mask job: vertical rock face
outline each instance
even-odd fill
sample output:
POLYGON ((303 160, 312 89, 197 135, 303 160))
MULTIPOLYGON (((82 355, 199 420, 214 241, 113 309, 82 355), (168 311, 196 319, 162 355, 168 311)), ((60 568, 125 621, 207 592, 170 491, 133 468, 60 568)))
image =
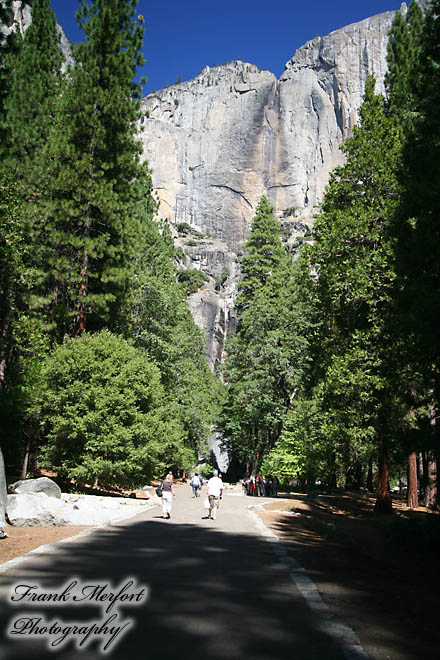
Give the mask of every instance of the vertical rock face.
POLYGON ((269 71, 261 71, 253 65, 239 61, 212 68, 206 67, 197 78, 150 95, 142 102, 145 113, 141 135, 145 156, 153 168, 153 183, 159 195, 162 213, 173 222, 186 222, 200 231, 205 231, 222 240, 234 251, 240 250, 249 230, 249 225, 261 194, 267 194, 277 213, 310 218, 320 204, 329 173, 341 160, 340 145, 349 135, 356 122, 367 75, 376 76, 378 91, 382 91, 386 69, 386 43, 394 12, 387 12, 335 31, 325 37, 317 37, 300 48, 288 63, 279 81, 269 71))
POLYGON ((317 37, 298 50, 293 58, 288 62, 279 82, 279 104, 278 137, 279 153, 275 177, 272 183, 272 199, 277 213, 289 207, 295 208, 298 215, 311 218, 319 207, 331 170, 343 161, 339 146, 350 134, 357 121, 366 79, 371 74, 377 79, 377 92, 383 92, 386 69, 386 54, 387 36, 395 12, 387 12, 335 31, 325 37, 317 37))
POLYGON ((212 68, 206 67, 195 80, 163 90, 146 98, 143 105, 147 115, 141 136, 144 146, 144 153, 153 169, 154 186, 160 195, 162 212, 173 222, 186 222, 195 228, 226 242, 230 249, 235 250, 242 245, 248 233, 248 225, 258 199, 266 191, 265 181, 272 166, 272 141, 267 119, 277 94, 277 81, 272 73, 259 71, 256 66, 239 61, 212 68))
POLYGON ((343 161, 340 146, 349 135, 357 121, 366 79, 371 73, 377 79, 377 91, 383 92, 386 69, 386 51, 387 37, 395 12, 386 12, 312 40, 299 49, 287 64, 279 81, 271 73, 241 61, 205 68, 196 79, 150 94, 143 102, 144 117, 140 133, 145 155, 153 170, 153 184, 160 200, 160 213, 175 224, 186 223, 194 229, 197 238, 177 240, 185 256, 186 264, 204 271, 212 279, 189 299, 195 320, 207 335, 208 355, 213 368, 222 360, 225 336, 235 327, 232 312, 236 287, 239 277, 239 259, 260 197, 265 193, 284 226, 294 231, 288 238, 289 246, 295 245, 295 238, 310 231, 332 169, 343 161), (226 267, 229 273, 220 289, 215 284, 219 269, 226 267))

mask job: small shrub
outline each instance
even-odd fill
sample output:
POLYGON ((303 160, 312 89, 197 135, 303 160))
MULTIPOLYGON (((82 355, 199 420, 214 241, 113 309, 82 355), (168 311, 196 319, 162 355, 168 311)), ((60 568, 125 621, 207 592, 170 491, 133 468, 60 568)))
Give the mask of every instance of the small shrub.
POLYGON ((230 274, 230 271, 227 267, 222 273, 222 274, 215 279, 215 291, 219 291, 226 281, 230 274))
POLYGON ((191 269, 189 270, 183 270, 178 272, 177 277, 179 282, 182 286, 186 294, 189 295, 198 291, 202 287, 205 282, 209 281, 209 277, 203 272, 195 269, 191 269))

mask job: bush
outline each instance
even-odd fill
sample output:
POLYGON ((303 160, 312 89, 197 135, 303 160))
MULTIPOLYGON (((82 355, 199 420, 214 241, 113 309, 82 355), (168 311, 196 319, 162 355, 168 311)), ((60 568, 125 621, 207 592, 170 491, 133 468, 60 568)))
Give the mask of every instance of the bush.
POLYGON ((57 347, 47 361, 44 370, 44 383, 41 398, 41 414, 45 432, 45 443, 42 449, 42 463, 58 472, 60 476, 73 479, 79 487, 99 481, 100 485, 107 487, 118 485, 129 488, 138 486, 162 468, 162 464, 173 459, 173 446, 179 445, 179 435, 166 404, 159 370, 148 358, 145 352, 132 346, 124 339, 105 330, 95 334, 85 334, 81 338, 69 339, 64 345, 57 347))
POLYGON ((215 279, 215 291, 219 291, 226 281, 230 274, 230 272, 229 268, 226 268, 221 274, 220 276, 215 279))
POLYGON ((186 294, 189 295, 198 291, 205 282, 209 281, 209 277, 203 272, 195 269, 183 270, 178 272, 178 280, 182 286, 186 294))

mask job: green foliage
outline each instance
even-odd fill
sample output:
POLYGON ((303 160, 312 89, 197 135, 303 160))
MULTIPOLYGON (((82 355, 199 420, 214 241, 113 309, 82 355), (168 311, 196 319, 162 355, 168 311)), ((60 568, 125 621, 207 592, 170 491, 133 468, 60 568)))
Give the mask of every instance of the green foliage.
MULTIPOLYGON (((2 412, 1 427, 6 460, 17 464, 24 445, 38 437, 38 423, 32 410, 33 400, 38 387, 42 358, 50 348, 46 329, 30 303, 38 277, 36 258, 44 239, 39 233, 36 222, 39 212, 38 200, 42 189, 46 184, 41 154, 50 130, 62 80, 59 72, 62 61, 55 18, 47 0, 36 0, 32 6, 33 21, 23 37, 15 29, 0 46, 0 133, 3 138, 0 143, 0 395, 2 412)), ((10 6, 9 1, 0 8, 0 19, 4 20, 4 10, 10 6)))
POLYGON ((196 237, 199 238, 204 238, 204 237, 203 233, 199 232, 189 225, 189 224, 185 222, 181 222, 176 224, 176 228, 179 234, 187 235, 191 235, 196 237))
POLYGON ((400 12, 396 12, 390 32, 387 48, 387 55, 388 71, 386 75, 385 82, 388 94, 388 106, 391 112, 397 115, 399 119, 404 125, 405 130, 410 129, 415 109, 415 89, 417 82, 416 64, 420 57, 421 39, 421 34, 423 23, 423 13, 417 2, 412 1, 404 18, 400 12))
POLYGON ((382 418, 391 418, 390 408, 383 409, 394 399, 385 394, 390 387, 396 338, 392 321, 392 296, 395 277, 394 258, 394 244, 391 229, 400 197, 400 189, 397 177, 401 146, 394 122, 386 116, 382 97, 374 94, 374 79, 367 82, 363 104, 360 111, 361 121, 343 147, 346 157, 346 164, 332 173, 323 205, 324 212, 316 222, 313 256, 318 273, 318 292, 323 314, 321 364, 328 394, 327 409, 332 410, 340 433, 344 433, 350 443, 358 443, 373 435, 377 439, 384 432, 382 418))
MULTIPOLYGON (((151 222, 146 237, 146 245, 141 256, 136 284, 133 290, 132 309, 132 335, 137 345, 145 349, 161 370, 161 380, 174 406, 173 413, 183 426, 185 446, 197 451, 205 449, 207 439, 215 419, 222 394, 222 387, 209 370, 204 353, 205 348, 203 335, 194 323, 186 302, 186 297, 181 286, 176 285, 177 272, 174 263, 174 251, 169 230, 162 228, 162 234, 158 233, 155 225, 151 222)), ((191 463, 182 466, 189 467, 191 463)))
POLYGON ((204 283, 209 281, 209 276, 202 271, 194 269, 190 269, 186 270, 180 270, 177 274, 177 278, 187 296, 198 291, 202 287, 204 283))
POLYGON ((220 276, 216 277, 215 282, 215 290, 218 291, 220 290, 228 278, 230 274, 230 272, 229 268, 226 268, 221 274, 220 276))
POLYGON ((262 470, 263 474, 276 474, 280 480, 286 482, 291 479, 296 479, 313 485, 318 475, 323 481, 328 471, 328 457, 332 452, 333 448, 331 442, 323 433, 322 418, 322 408, 318 398, 310 398, 300 397, 295 400, 289 413, 280 440, 263 461, 262 470))
POLYGON ((0 157, 4 157, 7 137, 7 133, 4 122, 5 104, 10 88, 13 71, 13 55, 16 55, 21 43, 21 39, 16 30, 11 30, 13 17, 12 4, 12 0, 4 0, 0 5, 0 157))
MULTIPOLYGON (((399 285, 398 305, 401 324, 400 329, 406 348, 403 356, 406 362, 413 399, 416 406, 418 401, 431 399, 431 408, 438 411, 440 404, 440 355, 438 337, 439 318, 438 299, 440 289, 439 246, 440 236, 438 220, 440 212, 440 159, 439 155, 440 135, 439 87, 440 83, 440 3, 436 0, 429 4, 422 27, 417 32, 418 37, 417 56, 412 62, 411 73, 413 83, 411 100, 412 120, 406 127, 406 139, 400 176, 405 192, 395 230, 398 249, 397 254, 399 285)), ((427 445, 433 448, 438 446, 438 433, 424 434, 421 429, 418 437, 426 437, 427 445)), ((413 437, 414 446, 421 443, 413 437)))
POLYGON ((1 46, 0 108, 7 107, 6 121, 12 142, 0 178, 0 284, 0 391, 4 444, 18 456, 27 442, 39 443, 40 435, 39 414, 44 415, 45 462, 83 484, 98 475, 102 483, 134 484, 174 464, 185 468, 194 464, 212 426, 221 389, 207 367, 202 335, 193 322, 175 269, 171 235, 166 225, 159 230, 152 218, 158 206, 151 193, 151 174, 146 163, 141 163, 142 146, 137 138, 141 91, 133 76, 141 63, 142 29, 135 17, 135 0, 83 2, 77 16, 86 39, 74 48, 75 63, 64 80, 58 73, 61 62, 55 21, 47 0, 34 0, 33 21, 15 58, 1 46), (106 332, 84 336, 84 342, 66 337, 103 328, 115 331, 134 341, 135 347, 106 332), (47 360, 43 400, 36 406, 42 378, 42 366, 55 343, 62 343, 47 360), (59 382, 63 382, 74 404, 65 412, 59 382), (101 357, 112 375, 107 384, 100 380, 101 357), (74 354, 81 371, 61 366, 74 354), (115 405, 114 414, 105 413, 107 404, 115 405), (123 376, 115 377, 118 362, 123 376))
POLYGON ((141 350, 134 347, 122 338, 104 330, 96 334, 85 334, 80 338, 71 339, 54 351, 47 361, 44 372, 44 385, 41 395, 41 416, 46 438, 42 453, 42 461, 63 476, 73 479, 80 487, 98 480, 101 486, 114 486, 135 487, 158 472, 174 459, 179 462, 183 448, 179 442, 179 427, 173 420, 160 379, 160 372, 141 350))
POLYGON ((144 238, 145 222, 156 209, 151 193, 151 178, 147 165, 140 162, 141 145, 136 136, 141 88, 133 79, 136 68, 143 63, 141 51, 143 29, 135 19, 135 4, 130 0, 110 0, 104 3, 97 0, 89 6, 84 2, 78 14, 79 23, 87 40, 74 48, 76 65, 70 72, 68 85, 59 104, 46 152, 51 184, 42 202, 41 231, 48 239, 42 256, 40 294, 35 303, 42 306, 49 321, 54 326, 57 338, 103 327, 119 330, 126 330, 129 290, 144 238))
POLYGON ((273 209, 264 195, 258 204, 255 216, 253 220, 251 234, 244 246, 245 252, 241 265, 242 279, 239 285, 239 294, 237 298, 237 309, 240 313, 251 303, 254 293, 261 289, 271 277, 275 269, 285 256, 285 250, 282 245, 280 234, 280 226, 273 214, 273 209))
POLYGON ((307 360, 307 346, 305 313, 298 295, 298 286, 293 265, 281 243, 280 228, 267 201, 264 197, 259 204, 250 235, 245 247, 248 252, 243 259, 244 280, 240 285, 241 290, 237 304, 239 313, 237 334, 227 344, 228 355, 224 370, 227 387, 227 396, 222 413, 222 428, 227 439, 226 445, 249 471, 259 468, 264 455, 272 448, 280 436, 295 389, 304 376, 304 371, 307 360))
MULTIPOLYGON (((49 5, 49 0, 35 0, 32 4, 32 22, 25 33, 17 53, 10 56, 8 64, 10 68, 10 86, 5 102, 5 119, 4 126, 7 138, 2 146, 6 149, 4 156, 8 167, 15 173, 18 187, 23 179, 25 187, 35 186, 41 173, 36 163, 39 158, 41 149, 48 137, 54 116, 56 102, 59 96, 62 83, 61 68, 63 58, 60 48, 60 36, 57 28, 55 16, 49 5)), ((23 192, 29 195, 30 191, 24 188, 23 192)))

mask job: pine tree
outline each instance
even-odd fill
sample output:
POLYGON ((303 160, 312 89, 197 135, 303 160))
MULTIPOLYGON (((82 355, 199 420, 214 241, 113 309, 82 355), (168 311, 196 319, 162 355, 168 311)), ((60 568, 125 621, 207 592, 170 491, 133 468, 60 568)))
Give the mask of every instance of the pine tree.
POLYGON ((4 144, 6 165, 16 176, 18 186, 23 179, 23 196, 33 196, 29 187, 33 179, 34 184, 42 184, 41 173, 36 166, 36 161, 44 144, 47 140, 54 117, 56 103, 59 96, 62 79, 61 74, 61 66, 64 59, 60 49, 60 37, 57 28, 55 16, 49 5, 49 0, 34 0, 32 7, 32 22, 25 33, 17 55, 10 57, 10 79, 9 90, 5 103, 5 119, 4 126, 7 136, 4 144))
POLYGON ((413 0, 410 5, 404 18, 400 12, 396 12, 390 32, 387 47, 387 58, 388 70, 385 78, 388 100, 388 109, 398 117, 403 126, 403 130, 407 132, 410 128, 414 117, 415 109, 415 93, 417 80, 416 65, 420 55, 422 29, 423 25, 423 13, 418 3, 413 0))
MULTIPOLYGON (((400 222, 396 229, 400 287, 400 306, 403 330, 405 334, 407 349, 407 359, 412 378, 411 384, 414 395, 414 406, 421 403, 425 408, 425 415, 418 418, 418 432, 413 439, 415 448, 422 449, 429 458, 427 465, 436 467, 434 453, 438 446, 438 411, 440 407, 440 355, 438 337, 439 318, 438 301, 440 286, 440 236, 438 222, 440 210, 440 159, 439 155, 440 135, 439 87, 440 81, 440 2, 434 0, 428 7, 422 29, 419 55, 414 66, 414 88, 413 121, 406 137, 401 178, 406 193, 400 210, 400 222)), ((425 503, 434 507, 437 496, 437 485, 433 483, 425 489, 425 503)))
POLYGON ((282 244, 279 224, 267 200, 264 196, 258 206, 249 238, 244 247, 246 251, 242 261, 243 278, 239 286, 240 292, 237 298, 238 322, 237 332, 227 347, 228 355, 224 370, 227 387, 227 396, 222 415, 222 427, 230 454, 238 460, 248 473, 259 469, 266 454, 279 439, 295 388, 302 378, 307 351, 304 330, 304 311, 296 299, 296 286, 292 261, 282 244))
POLYGON ((250 305, 254 295, 267 283, 280 261, 286 256, 281 242, 279 222, 274 218, 273 209, 264 195, 258 204, 255 216, 252 222, 252 228, 250 236, 244 246, 245 254, 241 263, 242 278, 239 284, 239 294, 237 298, 237 311, 240 313, 250 305))
POLYGON ((35 302, 45 308, 48 320, 55 327, 58 339, 65 334, 81 334, 85 328, 95 330, 105 326, 115 330, 124 330, 127 325, 127 302, 138 255, 144 241, 144 220, 149 218, 156 208, 151 194, 151 178, 147 164, 140 162, 141 145, 136 137, 141 87, 133 81, 136 69, 143 61, 141 51, 143 30, 135 18, 136 0, 97 0, 89 4, 83 2, 77 17, 87 42, 78 44, 74 51, 76 65, 69 73, 71 80, 60 102, 45 156, 49 164, 50 186, 44 200, 42 231, 49 237, 49 247, 45 256, 46 268, 41 269, 40 295, 35 302))
POLYGON ((375 80, 370 78, 367 82, 360 112, 360 123, 342 149, 346 155, 346 164, 333 172, 323 205, 323 212, 315 226, 314 262, 318 275, 318 292, 323 318, 321 362, 324 366, 325 400, 328 412, 326 426, 335 438, 341 438, 345 453, 373 441, 377 448, 379 467, 377 510, 390 510, 391 502, 388 484, 388 452, 400 406, 395 397, 394 359, 398 352, 393 322, 394 242, 391 230, 401 193, 397 173, 401 151, 399 132, 393 119, 386 116, 383 97, 374 94, 375 80))
POLYGON ((4 0, 0 5, 0 157, 4 157, 4 147, 7 136, 4 125, 5 102, 10 88, 12 71, 11 70, 11 56, 17 53, 20 43, 20 34, 14 29, 13 22, 12 0, 4 0))

